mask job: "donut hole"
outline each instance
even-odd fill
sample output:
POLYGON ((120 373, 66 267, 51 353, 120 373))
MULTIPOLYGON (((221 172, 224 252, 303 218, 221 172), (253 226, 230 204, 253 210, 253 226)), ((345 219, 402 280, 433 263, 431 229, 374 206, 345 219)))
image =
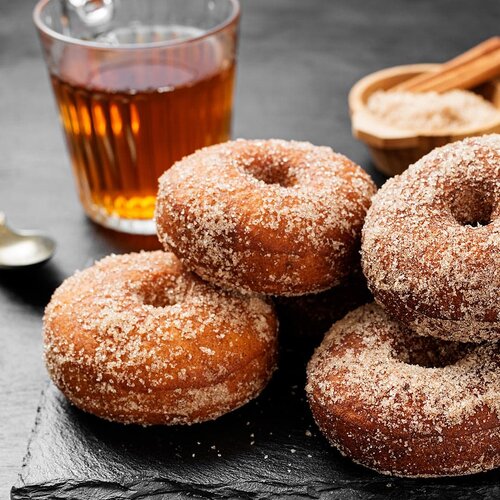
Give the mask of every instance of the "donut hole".
POLYGON ((493 202, 482 192, 477 189, 469 187, 457 192, 451 201, 450 207, 452 215, 457 222, 463 226, 481 227, 486 226, 492 222, 493 206, 493 202))
POLYGON ((268 158, 256 159, 252 162, 244 167, 245 172, 254 178, 263 182, 269 185, 278 185, 285 188, 293 187, 297 181, 291 170, 290 166, 287 161, 280 159, 268 158))
POLYGON ((415 337, 408 335, 403 341, 395 345, 395 355, 398 360, 406 364, 419 366, 427 368, 443 368, 454 364, 464 357, 470 351, 470 345, 458 342, 446 341, 430 337, 415 337))
POLYGON ((139 294, 144 304, 159 308, 169 307, 182 302, 184 299, 188 291, 188 285, 186 281, 175 277, 176 276, 157 276, 157 277, 141 285, 139 294))

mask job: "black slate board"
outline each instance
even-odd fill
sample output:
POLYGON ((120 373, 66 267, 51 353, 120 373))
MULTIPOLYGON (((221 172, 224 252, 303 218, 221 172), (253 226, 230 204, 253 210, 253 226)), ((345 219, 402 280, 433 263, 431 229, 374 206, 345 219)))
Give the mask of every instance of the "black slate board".
POLYGON ((414 480, 391 478, 377 474, 354 464, 331 448, 315 427, 304 396, 305 364, 313 347, 300 337, 282 348, 279 370, 268 387, 259 398, 242 408, 215 421, 190 427, 145 428, 108 423, 86 414, 71 406, 53 385, 49 384, 43 395, 36 422, 18 484, 12 490, 12 499, 144 499, 225 498, 270 499, 284 498, 359 499, 500 499, 500 471, 463 478, 436 480, 414 480))

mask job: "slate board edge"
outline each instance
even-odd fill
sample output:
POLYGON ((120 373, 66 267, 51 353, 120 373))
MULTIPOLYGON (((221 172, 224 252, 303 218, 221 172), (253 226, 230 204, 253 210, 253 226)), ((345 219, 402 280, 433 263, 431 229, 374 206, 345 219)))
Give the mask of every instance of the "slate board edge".
POLYGON ((21 468, 17 476, 17 482, 11 489, 11 499, 22 498, 32 498, 23 496, 19 497, 16 496, 18 491, 25 489, 25 485, 23 479, 23 472, 28 466, 28 462, 31 455, 31 446, 39 431, 39 424, 44 401, 46 398, 47 391, 49 387, 49 382, 46 381, 41 391, 33 425, 30 434, 27 445, 26 452, 23 458, 21 468))
POLYGON ((500 495, 500 486, 493 491, 483 491, 482 487, 474 491, 468 491, 452 488, 445 491, 438 485, 423 485, 422 492, 409 491, 405 494, 396 488, 392 491, 388 488, 386 496, 376 492, 371 494, 366 491, 367 482, 353 482, 345 486, 335 486, 326 482, 319 482, 307 484, 290 483, 285 491, 283 483, 278 484, 266 483, 264 490, 261 484, 254 486, 256 482, 224 483, 209 485, 200 485, 152 478, 135 482, 108 482, 90 479, 83 482, 76 480, 64 480, 32 485, 27 485, 12 488, 12 500, 37 499, 41 500, 58 499, 126 500, 150 498, 167 498, 163 495, 175 495, 175 499, 184 498, 202 498, 227 499, 242 498, 255 500, 288 498, 305 499, 334 499, 351 500, 362 498, 384 499, 423 499, 427 498, 460 499, 472 499, 494 500, 500 495))

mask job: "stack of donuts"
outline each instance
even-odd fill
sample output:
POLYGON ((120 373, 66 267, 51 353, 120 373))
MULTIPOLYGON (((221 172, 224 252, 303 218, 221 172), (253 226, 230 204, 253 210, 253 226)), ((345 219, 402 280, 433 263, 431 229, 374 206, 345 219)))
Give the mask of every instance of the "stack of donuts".
POLYGON ((55 292, 44 314, 45 361, 52 380, 74 405, 97 416, 122 423, 153 424, 190 424, 213 419, 237 408, 261 393, 276 367, 278 322, 269 296, 298 296, 324 291, 344 282, 358 265, 361 228, 375 188, 367 173, 348 159, 326 147, 319 147, 303 142, 238 140, 202 149, 176 163, 160 179, 156 210, 157 233, 166 250, 108 257, 67 279, 55 292))
POLYGON ((376 302, 356 309, 332 327, 310 361, 306 391, 315 420, 332 444, 355 461, 385 474, 412 477, 454 476, 486 471, 500 466, 500 134, 461 141, 436 149, 413 165, 403 174, 388 181, 374 197, 362 231, 362 267, 376 302))
POLYGON ((123 423, 154 424, 190 424, 213 419, 243 405, 262 391, 276 367, 278 323, 270 297, 296 301, 306 308, 318 297, 334 297, 349 290, 348 279, 366 280, 377 302, 355 309, 333 325, 309 362, 306 392, 316 423, 334 446, 355 461, 383 473, 408 477, 462 475, 500 467, 500 136, 494 135, 462 141, 436 150, 384 185, 378 193, 368 175, 350 160, 326 147, 283 140, 235 141, 204 148, 176 163, 160 179, 156 211, 157 233, 165 250, 109 257, 67 279, 55 292, 44 317, 45 360, 52 380, 74 405, 103 418, 123 423))

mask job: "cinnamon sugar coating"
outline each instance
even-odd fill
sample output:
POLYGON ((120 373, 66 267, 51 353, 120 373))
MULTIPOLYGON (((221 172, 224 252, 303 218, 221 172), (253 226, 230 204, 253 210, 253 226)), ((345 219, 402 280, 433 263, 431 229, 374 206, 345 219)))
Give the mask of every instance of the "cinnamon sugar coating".
POLYGON ((363 228, 362 259, 363 269, 375 298, 391 316, 410 326, 417 334, 467 342, 500 341, 500 134, 464 140, 436 149, 413 165, 401 175, 389 180, 374 197, 363 228))
POLYGON ((277 345, 277 322, 271 305, 256 296, 244 297, 212 287, 185 269, 172 253, 157 251, 106 257, 91 267, 67 279, 55 292, 46 309, 44 320, 44 344, 46 365, 52 379, 62 392, 79 408, 109 420, 126 423, 153 424, 188 424, 213 419, 242 405, 259 394, 270 378, 275 368, 277 345))
POLYGON ((186 266, 208 281, 227 288, 276 295, 292 296, 321 291, 332 287, 350 273, 356 262, 362 224, 375 187, 367 174, 350 160, 326 147, 318 147, 305 142, 274 140, 236 140, 202 149, 178 162, 161 176, 156 209, 158 235, 165 247, 176 253, 186 266))
POLYGON ((385 474, 409 477, 430 477, 463 475, 489 470, 500 466, 500 344, 463 344, 431 338, 413 337, 407 329, 389 318, 377 304, 359 307, 333 326, 313 356, 308 366, 307 396, 315 419, 322 431, 334 446, 356 462, 385 474))

